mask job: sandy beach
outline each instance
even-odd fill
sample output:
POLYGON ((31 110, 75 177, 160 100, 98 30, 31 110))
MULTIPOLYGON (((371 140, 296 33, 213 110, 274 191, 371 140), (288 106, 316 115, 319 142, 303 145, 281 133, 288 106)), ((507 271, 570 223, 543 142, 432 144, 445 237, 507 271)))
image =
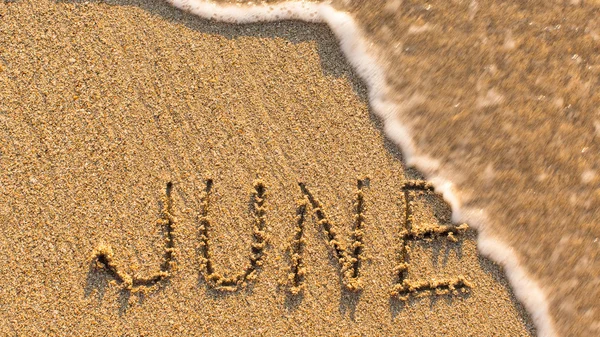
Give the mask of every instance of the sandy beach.
POLYGON ((383 136, 381 122, 369 112, 365 88, 350 69, 327 26, 295 22, 243 25, 229 25, 202 20, 159 1, 37 1, 0 2, 0 245, 0 286, 0 334, 20 336, 251 336, 382 336, 386 335, 507 336, 536 335, 531 319, 515 298, 500 267, 477 253, 476 232, 450 223, 450 208, 427 186, 419 172, 405 168, 398 148, 383 136), (415 288, 392 296, 400 276, 415 288), (298 237, 299 209, 304 201, 302 235, 298 237), (444 286, 444 281, 464 279, 464 287, 444 286), (107 255, 121 276, 110 270, 107 255))

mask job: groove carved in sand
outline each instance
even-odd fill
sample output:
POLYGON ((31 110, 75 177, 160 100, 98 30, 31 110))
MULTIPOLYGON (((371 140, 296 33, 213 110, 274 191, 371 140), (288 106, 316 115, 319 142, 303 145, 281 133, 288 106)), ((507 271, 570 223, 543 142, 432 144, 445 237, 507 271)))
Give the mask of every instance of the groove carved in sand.
POLYGON ((229 277, 219 274, 215 269, 210 250, 211 241, 209 234, 209 230, 212 225, 208 215, 210 200, 209 196, 214 182, 210 179, 206 181, 206 187, 201 196, 201 209, 199 230, 200 242, 200 269, 207 283, 219 290, 226 291, 235 291, 246 286, 248 281, 253 281, 256 277, 256 271, 258 267, 262 265, 262 259, 264 255, 264 250, 267 244, 267 238, 265 230, 266 224, 266 209, 264 206, 266 187, 262 180, 256 180, 253 185, 254 186, 253 199, 253 234, 254 242, 251 247, 250 262, 241 272, 229 277))
POLYGON ((305 197, 298 204, 295 231, 295 235, 291 244, 291 265, 287 280, 291 293, 295 295, 301 292, 304 286, 304 277, 306 270, 302 257, 304 242, 303 233, 307 207, 309 204, 313 209, 319 224, 325 230, 329 244, 338 260, 341 267, 342 283, 347 290, 356 292, 362 289, 362 283, 359 276, 359 270, 363 245, 363 234, 365 205, 364 204, 364 195, 362 190, 366 183, 366 179, 357 181, 357 189, 355 193, 353 230, 349 247, 345 247, 344 243, 338 237, 335 224, 329 218, 325 213, 323 206, 313 195, 304 183, 298 183, 305 197))
POLYGON ((286 278, 282 283, 287 285, 289 292, 293 295, 297 295, 301 293, 305 287, 304 282, 306 273, 306 269, 302 255, 306 241, 303 236, 304 234, 304 226, 306 214, 306 209, 308 206, 308 201, 304 198, 298 201, 296 211, 294 236, 289 246, 290 262, 290 268, 286 278))
POLYGON ((94 251, 92 255, 92 259, 96 268, 105 270, 126 290, 133 292, 145 292, 155 287, 161 282, 170 277, 175 266, 174 228, 177 221, 172 214, 172 199, 171 195, 172 187, 172 182, 167 183, 165 197, 163 198, 162 207, 160 214, 160 219, 156 221, 159 225, 163 226, 165 234, 165 250, 163 255, 164 259, 158 271, 148 276, 140 276, 134 273, 130 274, 123 271, 123 267, 115 261, 112 247, 105 244, 100 244, 94 251))
MULTIPOLYGON (((327 235, 328 243, 339 263, 342 282, 347 290, 355 292, 363 289, 359 273, 364 234, 365 208, 363 188, 367 185, 367 179, 357 180, 357 188, 355 193, 353 229, 348 247, 340 239, 336 229, 337 225, 326 215, 322 204, 310 191, 304 183, 298 183, 304 197, 297 204, 295 231, 290 247, 291 263, 286 282, 292 295, 298 295, 304 288, 304 280, 306 269, 302 256, 305 244, 304 229, 308 207, 312 208, 318 222, 327 235)), ((409 296, 430 293, 438 295, 466 292, 472 286, 462 275, 452 278, 437 280, 408 280, 410 246, 410 241, 428 240, 443 237, 452 242, 457 242, 456 236, 462 234, 469 228, 467 224, 455 225, 416 226, 414 216, 415 200, 418 194, 434 192, 432 184, 424 181, 406 181, 402 187, 405 206, 404 226, 399 233, 401 241, 399 262, 393 271, 397 278, 392 288, 391 295, 402 300, 408 300, 409 296)), ((253 242, 248 265, 241 271, 230 277, 219 274, 215 269, 211 254, 209 230, 212 225, 208 216, 210 197, 213 181, 209 179, 201 196, 201 206, 199 232, 200 268, 207 283, 221 291, 235 291, 246 286, 248 282, 256 278, 257 268, 261 265, 267 243, 266 226, 266 210, 264 206, 266 187, 263 181, 257 179, 253 185, 253 242)), ((107 271, 125 289, 133 292, 148 291, 170 276, 175 266, 174 228, 176 221, 172 214, 172 183, 168 182, 160 218, 157 222, 165 228, 165 246, 164 261, 158 271, 148 276, 141 276, 124 272, 122 267, 115 261, 113 251, 110 246, 102 244, 95 249, 92 257, 96 267, 107 271)))
POLYGON ((464 292, 473 286, 461 275, 453 278, 438 280, 424 280, 412 281, 408 279, 409 259, 410 249, 408 245, 410 241, 433 239, 444 235, 450 242, 457 242, 456 236, 465 232, 470 227, 466 224, 456 225, 440 225, 421 227, 415 225, 414 214, 415 200, 417 193, 429 193, 434 192, 433 185, 425 181, 417 180, 405 182, 402 188, 405 205, 405 213, 404 226, 400 232, 401 245, 400 250, 400 261, 393 271, 397 279, 391 290, 391 295, 402 300, 407 300, 410 295, 418 295, 424 293, 433 293, 437 295, 442 295, 451 293, 457 295, 459 291, 464 292))

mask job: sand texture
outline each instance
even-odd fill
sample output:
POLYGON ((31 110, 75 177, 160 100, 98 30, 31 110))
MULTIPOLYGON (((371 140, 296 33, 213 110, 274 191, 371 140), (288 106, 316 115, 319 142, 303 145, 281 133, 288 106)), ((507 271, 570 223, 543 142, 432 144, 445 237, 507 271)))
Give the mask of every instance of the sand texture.
POLYGON ((203 21, 171 7, 162 1, 58 2, 38 0, 0 3, 0 287, 0 334, 23 336, 286 336, 381 336, 385 335, 524 336, 536 334, 529 317, 515 300, 499 267, 476 253, 475 232, 450 221, 449 208, 414 171, 404 169, 398 150, 383 137, 380 122, 369 113, 364 86, 354 77, 326 26, 298 23, 234 26, 203 21))

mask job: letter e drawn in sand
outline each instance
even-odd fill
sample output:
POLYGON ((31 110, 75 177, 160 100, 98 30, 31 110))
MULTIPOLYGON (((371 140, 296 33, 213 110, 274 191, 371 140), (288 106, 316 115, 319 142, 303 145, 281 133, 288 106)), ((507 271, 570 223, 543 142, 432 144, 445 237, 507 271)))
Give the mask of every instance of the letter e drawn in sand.
POLYGON ((410 249, 408 245, 410 241, 424 240, 436 238, 444 235, 450 242, 457 242, 456 236, 465 232, 470 227, 464 223, 458 226, 452 225, 439 225, 423 227, 415 227, 414 216, 415 200, 417 193, 430 193, 434 192, 433 185, 425 181, 419 180, 412 180, 405 182, 402 188, 405 205, 405 211, 404 228, 401 229, 400 234, 401 243, 400 250, 400 261, 394 270, 397 280, 393 286, 391 292, 392 296, 404 301, 408 299, 411 295, 416 295, 424 293, 430 293, 438 295, 450 294, 458 294, 459 291, 464 292, 473 286, 461 275, 454 278, 439 280, 424 280, 412 281, 408 279, 409 259, 409 255, 410 249))
POLYGON ((357 180, 357 189, 355 193, 353 230, 350 240, 350 246, 346 247, 338 237, 335 224, 326 214, 320 201, 317 200, 304 183, 298 183, 304 196, 298 203, 295 230, 295 234, 290 246, 290 252, 291 266, 286 280, 290 293, 294 295, 300 294, 304 287, 304 278, 306 271, 302 256, 305 239, 303 238, 307 207, 310 205, 313 209, 319 225, 323 228, 327 236, 328 242, 334 253, 341 267, 341 274, 342 282, 346 290, 356 292, 362 290, 362 283, 359 276, 359 270, 363 245, 364 212, 365 212, 363 187, 367 185, 368 178, 357 180))
POLYGON ((116 281, 120 283, 124 290, 134 293, 145 293, 159 285, 163 281, 170 277, 175 266, 174 228, 177 221, 172 214, 172 199, 171 195, 172 187, 172 182, 167 182, 166 191, 162 204, 162 208, 160 214, 160 219, 156 222, 163 227, 165 234, 165 250, 163 256, 163 261, 158 271, 148 276, 140 276, 134 273, 130 274, 124 272, 122 267, 114 260, 114 253, 112 247, 101 243, 94 251, 92 255, 92 261, 95 262, 94 266, 99 269, 106 270, 116 281))
POLYGON ((266 192, 266 186, 262 180, 256 180, 253 185, 254 189, 253 194, 253 234, 254 242, 251 247, 250 262, 244 269, 233 276, 227 277, 216 272, 210 250, 211 241, 209 234, 209 230, 212 225, 208 216, 208 212, 210 204, 210 198, 209 198, 213 183, 212 179, 206 180, 206 187, 201 196, 201 209, 199 231, 200 242, 199 244, 200 256, 200 271, 204 273, 204 278, 208 284, 218 290, 232 292, 236 291, 247 286, 248 281, 255 280, 258 267, 262 265, 262 260, 267 242, 267 236, 265 231, 266 221, 264 204, 266 192))

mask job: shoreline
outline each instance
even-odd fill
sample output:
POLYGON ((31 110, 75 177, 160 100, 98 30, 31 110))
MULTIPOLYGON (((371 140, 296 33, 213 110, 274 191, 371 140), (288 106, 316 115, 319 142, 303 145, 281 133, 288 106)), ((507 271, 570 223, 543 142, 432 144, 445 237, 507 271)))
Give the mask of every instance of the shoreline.
POLYGON ((412 99, 407 102, 407 106, 397 106, 385 99, 386 86, 382 69, 371 55, 361 32, 351 16, 335 9, 329 4, 292 1, 268 5, 255 5, 249 7, 217 4, 198 0, 165 0, 175 6, 203 18, 237 24, 286 20, 296 20, 326 23, 338 39, 342 51, 358 75, 367 84, 370 107, 383 120, 386 136, 393 140, 401 149, 407 165, 415 167, 425 174, 426 178, 433 183, 436 189, 452 207, 452 218, 454 222, 466 222, 478 230, 478 251, 504 267, 505 272, 516 295, 532 316, 540 336, 557 336, 548 309, 548 303, 545 293, 535 280, 531 279, 510 246, 496 238, 492 237, 486 227, 485 214, 480 210, 463 208, 458 195, 454 190, 454 184, 446 176, 433 158, 417 154, 408 128, 400 124, 394 116, 406 109, 410 109, 414 103, 412 99))

